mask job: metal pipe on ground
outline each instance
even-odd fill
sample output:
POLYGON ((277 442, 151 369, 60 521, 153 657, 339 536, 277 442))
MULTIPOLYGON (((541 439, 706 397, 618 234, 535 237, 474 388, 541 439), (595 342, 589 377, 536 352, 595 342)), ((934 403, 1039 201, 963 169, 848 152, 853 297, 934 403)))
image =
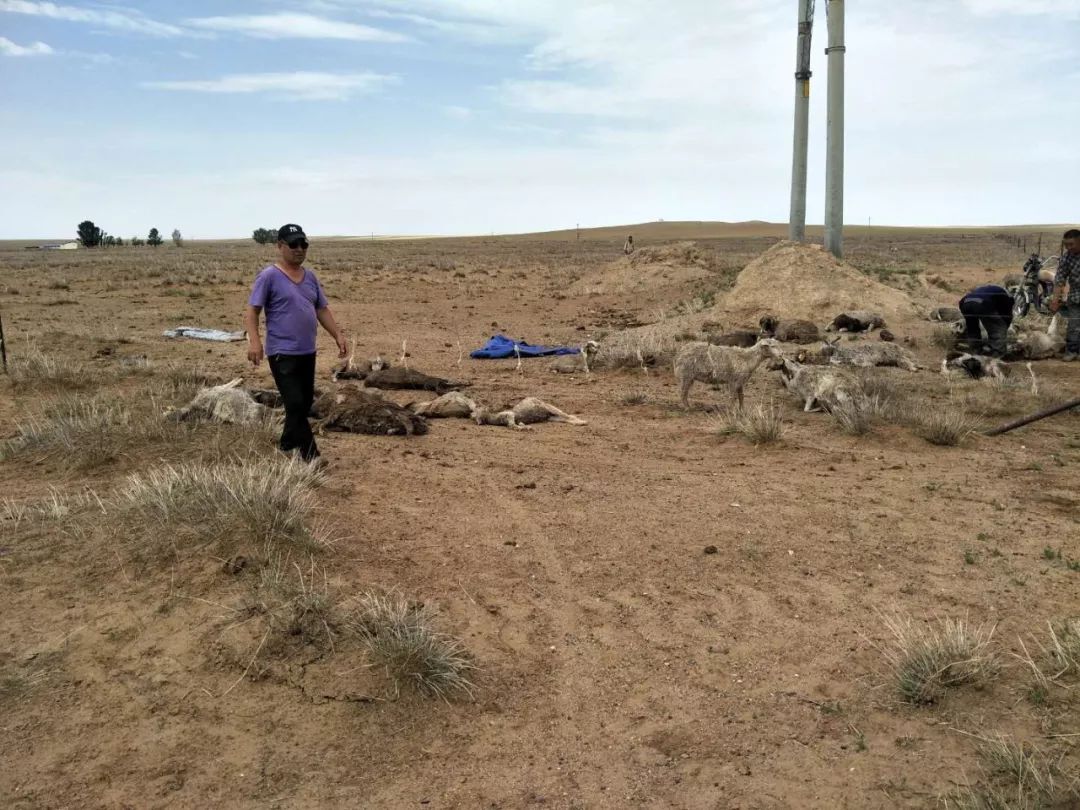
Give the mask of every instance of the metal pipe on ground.
POLYGON ((985 436, 996 436, 1054 415, 1080 406, 1080 397, 1066 402, 1020 418, 985 432, 985 436))

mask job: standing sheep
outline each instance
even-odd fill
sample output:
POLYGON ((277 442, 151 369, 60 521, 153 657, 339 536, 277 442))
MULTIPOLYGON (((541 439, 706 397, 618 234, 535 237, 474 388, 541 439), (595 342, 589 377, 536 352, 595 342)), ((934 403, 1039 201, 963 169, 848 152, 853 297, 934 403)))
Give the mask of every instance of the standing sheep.
POLYGON ((781 357, 778 341, 771 338, 766 338, 749 348, 714 346, 704 342, 690 342, 679 350, 673 365, 680 392, 680 399, 684 408, 689 409, 688 393, 695 381, 727 386, 732 396, 737 398, 740 409, 743 405, 743 389, 759 365, 767 359, 781 357))
POLYGON ((561 356, 555 359, 550 365, 550 370, 555 373, 575 373, 583 370, 588 375, 594 357, 599 349, 599 343, 594 340, 588 340, 580 349, 579 353, 561 356))
POLYGON ((831 412, 835 409, 849 407, 864 398, 859 383, 850 374, 836 368, 818 365, 807 365, 785 358, 776 366, 772 366, 780 371, 782 384, 804 402, 804 413, 820 409, 831 412))

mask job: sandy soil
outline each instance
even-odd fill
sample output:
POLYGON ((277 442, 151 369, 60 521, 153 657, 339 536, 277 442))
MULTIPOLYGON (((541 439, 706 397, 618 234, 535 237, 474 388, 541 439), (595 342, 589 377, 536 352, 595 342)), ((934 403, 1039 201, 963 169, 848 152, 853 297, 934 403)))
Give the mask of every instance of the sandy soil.
MULTIPOLYGON (((646 322, 702 292, 700 278, 630 294, 568 296, 569 285, 618 261, 623 234, 577 240, 572 232, 563 238, 314 243, 310 259, 361 354, 408 355, 414 368, 474 382, 471 392, 495 404, 534 394, 589 420, 589 426, 541 425, 529 433, 441 420, 422 438, 325 435, 322 449, 334 466, 318 499, 343 539, 322 561, 342 592, 394 587, 435 607, 442 628, 461 638, 479 665, 476 698, 443 702, 392 691, 355 653, 267 662, 242 675, 259 639, 234 638, 235 656, 222 651, 221 617, 232 586, 214 559, 189 557, 167 567, 135 566, 118 547, 67 533, 0 539, 0 650, 5 686, 0 692, 0 805, 15 808, 348 808, 922 808, 981 775, 974 736, 1004 733, 1077 767, 1077 690, 1056 689, 1033 700, 1031 676, 1009 653, 1045 634, 1046 622, 1080 613, 1080 489, 1080 415, 1064 415, 996 439, 975 436, 959 447, 933 447, 902 426, 883 424, 864 437, 845 436, 822 414, 803 414, 766 373, 754 378, 747 401, 781 401, 789 427, 780 444, 758 448, 735 436, 717 437, 714 414, 680 411, 669 371, 602 371, 583 378, 552 375, 543 361, 470 361, 466 352, 497 331, 536 342, 576 342, 632 322, 646 322), (890 641, 879 614, 900 611, 922 622, 946 616, 994 623, 1003 670, 986 686, 958 688, 935 706, 913 707, 900 701, 879 648, 890 641), (643 405, 622 405, 629 393, 645 394, 643 405)), ((0 250, 0 301, 12 357, 33 346, 79 362, 91 381, 126 355, 208 369, 216 377, 270 386, 270 373, 245 366, 243 346, 167 341, 160 330, 183 323, 237 329, 249 282, 270 256, 266 248, 191 244, 187 247, 51 254, 0 250)), ((965 285, 998 278, 1023 262, 1016 246, 986 233, 907 233, 850 240, 849 257, 859 269, 949 305, 965 285)), ((20 502, 90 487, 103 494, 159 459, 148 450, 81 472, 28 457, 0 462, 0 491, 20 502)), ((6 436, 58 396, 14 389, 0 383, 0 423, 6 436)), ((737 236, 698 241, 722 263, 743 265, 774 241, 769 236, 737 236)), ((943 405, 950 396, 938 374, 889 370, 912 395, 943 405)), ((1044 388, 1076 392, 1080 369, 1049 360, 1036 366, 1044 388)), ((906 326, 931 369, 939 358, 928 323, 906 326)), ((320 384, 328 385, 332 343, 321 336, 320 384)), ((700 386, 693 395, 699 406, 718 396, 700 386)))

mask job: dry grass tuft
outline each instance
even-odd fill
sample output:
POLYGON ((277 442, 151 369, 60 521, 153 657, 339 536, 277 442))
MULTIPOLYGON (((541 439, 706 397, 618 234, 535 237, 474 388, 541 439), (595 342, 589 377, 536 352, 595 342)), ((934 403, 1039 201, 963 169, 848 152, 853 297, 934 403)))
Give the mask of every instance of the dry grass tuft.
POLYGON ((672 321, 662 320, 654 324, 616 332, 605 336, 592 363, 593 368, 647 368, 659 365, 671 365, 680 342, 679 336, 686 332, 685 326, 672 321))
POLYGON ((949 689, 964 684, 985 682, 998 671, 997 657, 989 648, 995 628, 991 625, 972 626, 963 620, 944 619, 937 627, 917 624, 910 618, 897 615, 882 617, 885 626, 893 636, 893 645, 883 651, 895 676, 898 690, 905 701, 917 705, 931 704, 940 700, 949 689))
MULTIPOLYGON (((67 468, 82 471, 94 469, 127 455, 178 456, 218 459, 271 451, 278 427, 272 417, 254 425, 199 425, 172 421, 162 418, 167 405, 177 401, 177 391, 171 383, 147 386, 131 392, 122 399, 104 394, 90 396, 71 394, 57 399, 40 414, 17 423, 15 436, 0 442, 0 461, 28 458, 41 460, 56 459, 67 468)), ((180 400, 186 404, 190 396, 180 400)))
POLYGON ((1044 687, 1063 678, 1080 676, 1080 618, 1071 618, 1056 624, 1048 622, 1049 639, 1047 643, 1036 640, 1036 644, 1040 651, 1038 658, 1029 653, 1024 641, 1019 639, 1023 654, 1016 656, 1031 669, 1038 683, 1044 687))
POLYGON ((721 411, 717 417, 716 433, 721 436, 739 434, 755 445, 771 444, 780 440, 785 430, 782 409, 779 405, 772 403, 768 405, 758 405, 747 408, 729 408, 721 411))
POLYGON ((300 460, 283 458, 240 460, 231 463, 167 465, 154 470, 129 476, 127 485, 118 493, 113 502, 125 525, 137 531, 143 542, 176 552, 183 547, 216 543, 226 552, 245 541, 313 552, 329 543, 328 537, 311 523, 315 510, 314 489, 324 481, 322 474, 300 460))
POLYGON ((31 524, 64 520, 75 513, 92 507, 104 512, 106 507, 96 493, 91 490, 75 495, 63 495, 58 490, 52 489, 49 496, 39 501, 26 503, 8 499, 0 500, 0 525, 15 529, 31 524))
POLYGON ((0 461, 21 457, 60 458, 67 467, 83 470, 94 468, 112 460, 131 445, 165 438, 172 431, 158 419, 146 413, 133 412, 118 401, 106 398, 71 395, 56 402, 40 416, 16 424, 16 435, 0 444, 0 461))
POLYGON ((624 393, 619 399, 619 404, 625 406, 635 406, 644 404, 649 401, 648 395, 645 391, 639 390, 635 390, 624 393))
POLYGON ((1077 798, 1076 783, 1066 785, 1062 783, 1060 761, 1052 761, 1028 744, 1017 743, 1000 734, 990 738, 980 738, 979 752, 985 784, 962 788, 944 799, 944 806, 961 810, 1047 810, 1074 806, 1077 798))
POLYGON ((979 427, 978 421, 966 411, 960 403, 949 401, 948 403, 938 404, 923 402, 910 405, 906 414, 906 420, 914 433, 932 444, 940 446, 956 446, 962 443, 974 433, 979 427))
POLYGON ((403 685, 411 687, 423 694, 448 699, 452 694, 461 693, 471 696, 475 687, 469 676, 475 667, 460 641, 434 630, 432 617, 426 606, 413 602, 396 593, 384 594, 369 592, 361 596, 348 624, 365 645, 372 656, 383 663, 398 692, 403 685))
POLYGON ((84 388, 90 384, 87 374, 83 373, 73 362, 60 357, 46 354, 36 349, 32 349, 24 353, 19 353, 9 359, 9 372, 12 385, 17 390, 46 390, 53 389, 74 390, 84 388))
POLYGON ((269 628, 279 641, 295 639, 307 644, 334 647, 335 612, 339 600, 330 587, 326 573, 318 568, 312 556, 304 567, 291 559, 288 553, 282 553, 271 545, 266 548, 264 560, 255 576, 250 581, 251 589, 244 613, 263 616, 269 628))
POLYGON ((862 436, 869 432, 873 424, 873 419, 877 411, 876 401, 863 397, 855 397, 842 403, 834 404, 829 413, 844 433, 855 436, 862 436))
POLYGON ((959 336, 956 330, 950 326, 944 325, 938 325, 933 328, 930 338, 931 344, 947 353, 955 350, 958 342, 959 336))

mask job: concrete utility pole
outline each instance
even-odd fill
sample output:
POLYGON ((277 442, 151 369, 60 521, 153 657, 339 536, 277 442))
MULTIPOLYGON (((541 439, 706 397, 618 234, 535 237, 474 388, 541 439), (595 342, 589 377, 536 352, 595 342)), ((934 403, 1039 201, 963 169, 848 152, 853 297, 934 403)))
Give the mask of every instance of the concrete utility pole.
POLYGON ((827 0, 828 55, 827 122, 826 199, 825 206, 825 247, 839 259, 843 253, 843 193, 844 171, 844 56, 846 48, 844 42, 844 0, 827 0))
POLYGON ((797 50, 795 81, 795 104, 791 195, 789 222, 789 240, 804 242, 806 207, 808 136, 810 89, 811 40, 814 9, 814 0, 799 0, 797 50))

